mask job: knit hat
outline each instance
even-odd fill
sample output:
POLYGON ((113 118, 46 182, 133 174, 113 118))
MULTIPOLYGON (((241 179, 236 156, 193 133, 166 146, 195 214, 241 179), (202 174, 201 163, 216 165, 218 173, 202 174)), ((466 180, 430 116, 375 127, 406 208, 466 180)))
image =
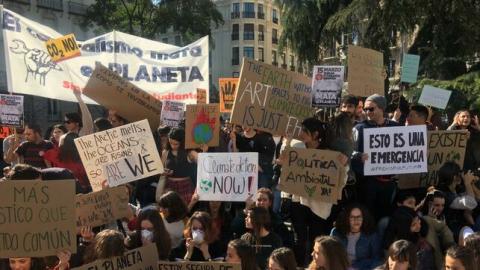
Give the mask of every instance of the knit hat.
POLYGON ((375 103, 378 107, 384 111, 385 111, 387 104, 386 99, 385 97, 378 94, 374 94, 370 96, 365 100, 367 101, 371 101, 375 103))

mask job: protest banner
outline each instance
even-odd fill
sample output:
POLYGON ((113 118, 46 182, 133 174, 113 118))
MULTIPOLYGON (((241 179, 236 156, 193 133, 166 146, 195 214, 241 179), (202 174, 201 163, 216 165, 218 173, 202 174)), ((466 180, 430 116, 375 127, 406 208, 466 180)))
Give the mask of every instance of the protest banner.
POLYGON ((244 202, 250 195, 256 194, 258 183, 258 153, 201 153, 198 155, 197 170, 197 185, 196 189, 201 201, 240 201, 244 202))
POLYGON ((0 94, 0 125, 4 126, 17 127, 24 127, 24 97, 19 95, 8 95, 0 94))
POLYGON ((10 135, 14 133, 14 132, 13 128, 6 127, 2 126, 0 126, 0 139, 4 139, 10 135))
POLYGON ((424 173, 416 174, 399 175, 398 187, 402 189, 425 187, 434 186, 438 184, 438 172, 442 165, 447 161, 455 161, 462 169, 464 164, 465 153, 468 137, 468 132, 465 130, 458 130, 456 131, 428 131, 428 172, 424 173))
POLYGON ((74 34, 73 33, 56 39, 51 39, 46 41, 46 45, 47 51, 51 58, 53 62, 58 62, 72 58, 81 55, 80 49, 76 41, 74 34))
POLYGON ((312 83, 313 95, 313 107, 339 107, 341 98, 341 93, 344 82, 344 66, 314 66, 313 73, 312 83))
POLYGON ((220 125, 219 116, 220 118, 219 105, 217 104, 198 104, 196 105, 187 105, 186 114, 185 143, 185 148, 190 149, 197 148, 204 144, 208 145, 210 147, 214 147, 219 145, 220 125))
POLYGON ((0 258, 23 257, 40 257, 56 255, 57 251, 66 250, 76 253, 77 245, 74 202, 75 192, 75 180, 42 181, 38 180, 23 180, 21 181, 6 181, 0 182, 0 230, 1 234, 0 243, 0 258))
POLYGON ((80 194, 75 197, 76 224, 77 228, 84 226, 96 227, 102 225, 108 224, 122 218, 130 218, 133 214, 128 204, 129 202, 129 196, 127 188, 123 186, 108 188, 103 190, 86 194, 80 194))
POLYGON ((298 139, 301 128, 301 122, 306 118, 313 116, 315 111, 312 107, 312 96, 311 79, 300 74, 279 68, 257 61, 252 60, 244 57, 234 104, 232 112, 231 123, 240 125, 271 133, 273 135, 282 135, 289 134, 298 139))
MULTIPOLYGON (((117 73, 122 77, 160 100, 173 100, 191 104, 196 104, 196 88, 209 89, 209 45, 208 36, 203 37, 187 45, 180 47, 116 31, 97 36, 85 41, 77 41, 81 51, 81 55, 58 63, 53 62, 48 54, 45 44, 47 40, 62 37, 63 35, 46 26, 24 17, 10 10, 3 8, 3 35, 5 52, 7 79, 9 92, 27 94, 75 102, 77 101, 71 90, 82 90, 92 74, 97 61, 117 73)), ((95 103, 90 99, 86 98, 84 102, 95 103)))
POLYGON ((160 116, 162 125, 164 125, 175 128, 178 128, 179 124, 182 120, 184 116, 185 106, 185 104, 181 102, 171 101, 164 101, 162 106, 161 117, 160 116))
POLYGON ((102 181, 107 180, 110 187, 116 186, 141 179, 146 177, 163 173, 163 167, 147 120, 143 120, 138 122, 132 123, 81 137, 75 139, 75 144, 79 153, 93 191, 98 191, 102 189, 102 181))
POLYGON ((201 89, 197 88, 197 104, 207 104, 207 90, 205 89, 201 89))
POLYGON ((161 110, 162 103, 154 97, 121 77, 117 73, 112 71, 104 66, 98 64, 84 89, 83 94, 102 105, 117 112, 122 117, 132 122, 139 121, 147 118, 151 126, 155 129, 159 126, 161 110))
POLYGON ((419 125, 415 126, 403 126, 395 127, 373 128, 364 129, 363 141, 364 149, 364 153, 368 153, 368 158, 364 164, 364 175, 383 175, 396 174, 419 173, 427 171, 427 134, 425 125, 419 125))
POLYGON ((158 261, 158 270, 241 270, 241 264, 236 264, 228 263, 220 261, 209 261, 205 262, 187 261, 169 262, 171 261, 158 261))
POLYGON ((383 64, 383 53, 374 50, 351 45, 348 45, 348 93, 356 96, 367 97, 373 94, 377 94, 384 95, 384 84, 385 76, 383 64))
POLYGON ((403 57, 402 65, 401 78, 401 82, 414 83, 417 81, 418 71, 419 67, 420 57, 419 55, 408 54, 404 54, 403 57))
POLYGON ((430 106, 435 107, 441 109, 445 109, 447 105, 450 98, 452 92, 448 90, 443 89, 434 87, 429 85, 425 85, 423 89, 420 97, 418 101, 418 103, 422 104, 426 106, 430 106))
POLYGON ((134 249, 125 252, 123 256, 119 256, 106 259, 100 259, 73 269, 71 270, 158 270, 158 253, 156 245, 153 243, 134 249))
POLYGON ((286 160, 283 165, 279 183, 278 185, 279 189, 286 192, 318 201, 331 203, 335 203, 341 198, 341 194, 340 190, 345 186, 340 182, 344 177, 345 170, 338 160, 340 153, 328 150, 309 149, 305 149, 286 147, 285 152, 286 160))
POLYGON ((233 105, 235 98, 236 90, 239 82, 239 78, 219 78, 220 98, 220 112, 225 113, 229 113, 232 111, 233 105))

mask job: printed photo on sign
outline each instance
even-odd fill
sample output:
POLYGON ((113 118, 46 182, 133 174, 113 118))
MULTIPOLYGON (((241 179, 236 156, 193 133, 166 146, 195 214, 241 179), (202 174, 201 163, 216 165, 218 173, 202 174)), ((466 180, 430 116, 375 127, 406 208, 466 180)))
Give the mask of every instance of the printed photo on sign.
POLYGON ((227 113, 232 111, 233 105, 235 98, 236 90, 238 85, 239 79, 237 78, 219 78, 220 96, 220 112, 225 112, 227 113))
POLYGON ((105 179, 111 188, 112 187, 138 180, 150 176, 160 174, 164 172, 163 168, 150 127, 147 120, 141 121, 85 136, 75 139, 75 143, 93 190, 98 191, 102 189, 102 183, 105 179))
POLYGON ((351 45, 348 45, 348 93, 352 95, 363 97, 367 97, 373 94, 379 94, 383 95, 384 91, 384 81, 386 77, 383 64, 383 53, 374 50, 351 45))
POLYGON ((203 145, 207 145, 211 147, 219 146, 220 124, 219 116, 220 118, 219 105, 217 104, 198 104, 196 105, 187 105, 186 114, 186 126, 185 147, 188 149, 197 148, 203 145))
POLYGON ((185 109, 185 104, 181 102, 171 101, 164 101, 162 105, 161 120, 162 125, 168 126, 170 127, 177 128, 182 120, 184 116, 185 109))
POLYGON ((197 193, 202 201, 240 201, 244 202, 251 195, 256 194, 258 182, 258 153, 201 153, 198 155, 197 174, 197 193))
POLYGON ((313 95, 313 106, 318 107, 337 107, 340 105, 341 93, 344 82, 344 66, 314 66, 313 73, 312 83, 313 95))
POLYGON ((0 125, 4 126, 19 127, 23 127, 24 123, 24 107, 23 96, 15 95, 8 95, 0 94, 0 125))
POLYGON ((364 129, 364 153, 368 154, 368 158, 364 164, 364 175, 379 175, 402 174, 427 172, 427 133, 425 124, 415 126, 388 127, 380 128, 374 128, 364 129))

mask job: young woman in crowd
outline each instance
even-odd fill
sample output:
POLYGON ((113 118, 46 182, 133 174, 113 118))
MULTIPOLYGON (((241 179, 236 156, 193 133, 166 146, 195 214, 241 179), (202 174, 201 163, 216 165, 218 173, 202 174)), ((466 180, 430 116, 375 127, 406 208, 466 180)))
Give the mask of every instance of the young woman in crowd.
POLYGON ((406 240, 399 240, 392 243, 388 249, 387 259, 384 265, 376 268, 376 270, 417 270, 417 262, 416 249, 414 245, 410 242, 406 240))
POLYGON ((262 269, 266 269, 268 258, 272 251, 282 246, 282 241, 280 237, 275 233, 270 231, 270 216, 268 210, 262 207, 254 207, 246 211, 248 212, 245 221, 246 228, 251 231, 242 235, 241 239, 245 240, 253 246, 256 254, 257 265, 262 269))
POLYGON ((476 232, 472 234, 466 237, 466 238, 464 241, 464 246, 469 249, 473 251, 473 252, 475 263, 479 268, 480 266, 480 232, 476 232))
POLYGON ((171 242, 171 247, 177 247, 182 242, 183 236, 183 231, 185 230, 185 226, 188 220, 188 211, 187 207, 185 203, 179 195, 174 191, 168 191, 167 193, 163 194, 158 203, 163 222, 166 229, 170 236, 171 242))
POLYGON ((259 270, 259 269, 256 263, 255 253, 253 248, 247 241, 240 239, 236 239, 229 242, 227 247, 227 251, 225 261, 228 263, 240 263, 242 270, 259 270))
POLYGON ((371 269, 379 265, 380 259, 380 242, 375 231, 375 224, 370 214, 366 208, 358 204, 352 204, 339 214, 336 221, 335 226, 332 230, 331 235, 338 238, 343 244, 347 251, 348 256, 353 268, 361 270, 366 269, 371 269))
POLYGON ((271 254, 268 260, 268 270, 296 270, 297 268, 296 259, 295 261, 295 256, 292 250, 288 248, 283 247, 281 248, 275 249, 271 254))
POLYGON ((123 234, 115 230, 107 229, 100 232, 94 237, 92 242, 88 244, 84 252, 83 260, 83 264, 86 264, 95 261, 95 260, 106 259, 118 256, 122 256, 126 250, 124 243, 124 238, 123 234))
POLYGON ((448 127, 448 130, 466 130, 469 132, 469 136, 467 142, 463 167, 463 171, 473 170, 471 171, 477 170, 480 166, 480 125, 478 116, 474 116, 467 110, 460 110, 455 114, 452 125, 448 127))
POLYGON ((127 248, 134 249, 154 242, 157 247, 159 260, 167 260, 169 257, 171 246, 170 236, 166 230, 161 216, 158 210, 154 207, 148 207, 141 210, 137 217, 135 230, 127 237, 125 243, 127 248))
POLYGON ((340 241, 333 237, 329 236, 320 236, 315 239, 314 244, 312 255, 312 261, 308 267, 308 270, 346 270, 350 269, 350 263, 348 259, 347 253, 343 245, 340 241))
POLYGON ((57 124, 52 127, 52 129, 50 139, 50 140, 54 145, 58 147, 60 139, 60 137, 68 132, 64 125, 60 124, 57 124))
POLYGON ((453 246, 448 249, 445 258, 445 270, 477 270, 479 266, 478 264, 475 264, 474 255, 474 251, 466 247, 458 246, 453 246))

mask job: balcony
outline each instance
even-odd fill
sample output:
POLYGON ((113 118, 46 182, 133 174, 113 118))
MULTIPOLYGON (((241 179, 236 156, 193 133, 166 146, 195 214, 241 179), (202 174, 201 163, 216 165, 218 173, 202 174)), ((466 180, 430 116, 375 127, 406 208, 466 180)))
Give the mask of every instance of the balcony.
POLYGON ((239 59, 232 59, 232 65, 239 65, 239 59))
POLYGON ((79 15, 81 15, 82 16, 86 14, 88 7, 88 6, 84 4, 71 1, 69 1, 69 8, 68 10, 70 14, 79 15))
POLYGON ((63 1, 61 0, 37 0, 37 7, 42 8, 50 9, 59 11, 63 11, 63 1))
POLYGON ((245 18, 255 18, 255 12, 244 12, 246 11, 242 12, 242 17, 245 18))
POLYGON ((239 40, 239 32, 233 32, 231 35, 232 40, 239 40))
POLYGON ((240 12, 231 12, 231 19, 235 19, 240 18, 240 12))
POLYGON ((254 40, 254 32, 244 32, 243 35, 243 40, 254 40))
POLYGON ((260 41, 264 41, 264 32, 258 32, 258 40, 260 41))
POLYGON ((257 18, 260 19, 265 19, 265 13, 262 12, 258 12, 257 14, 257 18))
POLYGON ((278 66, 278 62, 272 62, 273 67, 274 66, 278 66))
POLYGON ((294 71, 293 72, 295 71, 295 66, 290 66, 290 71, 294 71))
POLYGON ((272 37, 272 44, 278 44, 278 38, 276 37, 272 37))
POLYGON ((281 67, 286 70, 288 66, 286 65, 288 64, 282 64, 281 67))
POLYGON ((278 18, 277 17, 273 17, 272 20, 274 24, 278 24, 278 18))

